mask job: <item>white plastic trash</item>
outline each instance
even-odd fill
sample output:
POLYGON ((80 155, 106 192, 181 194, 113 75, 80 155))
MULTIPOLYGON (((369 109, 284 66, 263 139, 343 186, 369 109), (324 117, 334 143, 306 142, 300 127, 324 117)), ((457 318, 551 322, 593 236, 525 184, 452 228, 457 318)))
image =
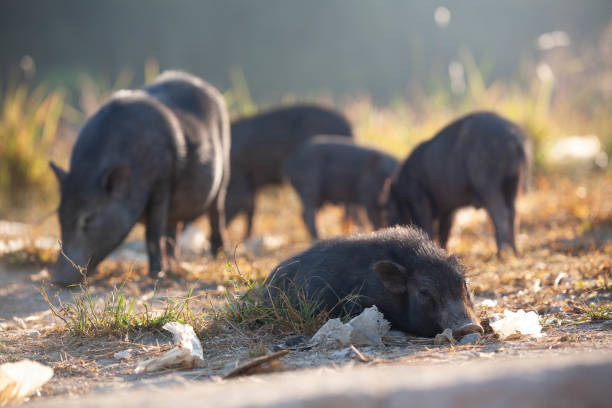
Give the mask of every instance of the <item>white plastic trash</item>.
POLYGON ((390 324, 378 310, 376 305, 366 309, 359 315, 353 318, 349 323, 345 324, 338 319, 331 319, 323 325, 311 339, 310 344, 322 347, 346 347, 351 344, 358 345, 370 345, 375 346, 382 345, 382 338, 389 332, 390 324))
POLYGON ((23 360, 13 363, 7 363, 0 365, 0 406, 20 403, 49 381, 53 375, 53 369, 39 363, 29 360, 23 360))
POLYGON ((194 331, 191 325, 175 322, 171 322, 164 325, 163 328, 169 331, 173 334, 173 341, 177 346, 158 357, 138 363, 135 373, 152 372, 172 368, 185 368, 190 369, 203 365, 203 350, 201 344, 194 331))
POLYGON ((518 332, 523 335, 530 335, 537 338, 545 335, 540 331, 542 330, 537 313, 533 311, 527 312, 521 309, 515 312, 505 309, 503 313, 503 318, 490 324, 494 331, 498 333, 503 338, 507 337, 518 332))
POLYGON ((366 309, 359 315, 355 317, 348 323, 353 329, 351 333, 351 343, 357 345, 382 345, 382 337, 388 334, 390 328, 390 324, 378 310, 376 306, 371 307, 366 309))

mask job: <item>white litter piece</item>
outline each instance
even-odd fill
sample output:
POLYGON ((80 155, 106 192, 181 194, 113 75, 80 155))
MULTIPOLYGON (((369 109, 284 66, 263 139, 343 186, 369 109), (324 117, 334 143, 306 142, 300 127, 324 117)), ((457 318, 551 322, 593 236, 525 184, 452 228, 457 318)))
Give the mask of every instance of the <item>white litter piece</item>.
POLYGON ((312 338, 310 344, 319 346, 320 347, 328 347, 332 348, 339 347, 345 347, 351 344, 351 335, 353 328, 347 324, 342 323, 338 318, 328 320, 319 330, 318 330, 312 338))
POLYGON ((130 357, 132 356, 132 349, 127 349, 122 351, 114 353, 114 358, 118 360, 131 358, 130 357))
POLYGON ((351 334, 351 343, 355 345, 383 345, 382 337, 386 336, 390 329, 390 324, 378 310, 376 306, 371 307, 366 309, 359 315, 355 317, 347 324, 353 327, 351 334))
POLYGON ((177 346, 156 358, 144 361, 138 364, 135 370, 136 373, 147 372, 152 372, 172 368, 193 368, 201 366, 204 363, 202 346, 191 325, 174 322, 164 324, 163 329, 170 331, 173 335, 173 341, 177 346))
POLYGON ((197 337, 192 326, 188 324, 183 324, 176 322, 169 322, 162 327, 173 334, 173 341, 180 347, 188 349, 193 355, 203 361, 203 351, 200 340, 197 337))
POLYGON ((354 318, 348 323, 344 324, 338 319, 331 319, 322 326, 312 338, 309 344, 321 347, 345 347, 351 344, 358 345, 382 345, 382 337, 389 333, 390 324, 378 310, 376 305, 366 309, 359 315, 354 318))
POLYGON ((0 406, 20 403, 35 392, 53 377, 53 369, 39 363, 29 360, 22 360, 15 363, 8 363, 0 365, 0 406))
POLYGON ((544 335, 541 331, 542 330, 537 313, 533 311, 527 312, 521 309, 515 312, 506 309, 503 314, 503 318, 489 324, 497 334, 498 333, 503 338, 507 337, 518 332, 523 335, 530 335, 536 337, 540 337, 544 335))

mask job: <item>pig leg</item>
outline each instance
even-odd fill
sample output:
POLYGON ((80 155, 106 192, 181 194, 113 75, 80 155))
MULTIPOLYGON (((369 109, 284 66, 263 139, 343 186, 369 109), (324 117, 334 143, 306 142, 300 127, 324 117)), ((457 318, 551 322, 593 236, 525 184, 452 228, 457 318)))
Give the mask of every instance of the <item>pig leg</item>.
POLYGON ((515 177, 511 177, 503 182, 503 192, 507 208, 508 208, 508 218, 507 222, 510 233, 509 237, 511 246, 515 254, 517 253, 516 244, 516 236, 518 232, 518 224, 519 226, 518 218, 516 214, 516 200, 521 183, 521 179, 520 175, 515 177))
POLYGON ((149 263, 149 275, 154 278, 157 278, 159 272, 163 270, 166 265, 163 264, 162 245, 165 240, 165 236, 167 229, 167 221, 170 199, 170 194, 166 189, 161 192, 155 192, 150 199, 146 211, 146 240, 149 263))
POLYGON ((499 255, 503 251, 506 246, 511 246, 511 231, 512 229, 508 222, 510 219, 511 215, 504 198, 501 192, 497 191, 493 193, 490 193, 486 196, 484 196, 484 205, 494 225, 496 242, 499 255))
POLYGON ((171 260, 177 259, 180 255, 180 249, 178 244, 178 240, 182 229, 182 222, 181 225, 177 224, 172 225, 168 225, 166 235, 166 256, 171 260))
POLYGON ((451 211, 443 214, 439 217, 439 221, 438 232, 439 243, 442 248, 446 248, 455 213, 451 211))
POLYGON ((317 195, 314 191, 315 187, 311 185, 303 186, 305 185, 296 186, 296 190, 302 202, 302 215, 303 221, 307 228, 311 238, 318 239, 318 236, 316 228, 316 211, 318 207, 316 201, 313 197, 317 197, 317 195))
POLYGON ((318 239, 318 235, 316 227, 316 207, 315 203, 311 200, 308 201, 302 200, 303 206, 302 217, 312 239, 318 239))
POLYGON ((224 244, 225 230, 225 189, 221 189, 218 193, 216 198, 209 208, 209 216, 211 231, 210 240, 211 250, 212 254, 216 254, 219 250, 223 249, 224 244))
POLYGON ((251 192, 245 202, 244 207, 245 212, 246 216, 247 227, 246 234, 246 239, 252 235, 253 225, 255 206, 255 194, 251 192))
POLYGON ((303 221, 307 228, 312 239, 318 239, 315 220, 318 207, 318 203, 320 200, 319 177, 317 171, 295 172, 288 171, 289 180, 299 197, 302 203, 302 215, 303 221))
POLYGON ((226 204, 225 211, 226 222, 230 222, 241 212, 245 210, 247 226, 246 237, 250 236, 252 231, 255 197, 255 189, 249 182, 240 172, 236 171, 231 176, 225 199, 226 204))

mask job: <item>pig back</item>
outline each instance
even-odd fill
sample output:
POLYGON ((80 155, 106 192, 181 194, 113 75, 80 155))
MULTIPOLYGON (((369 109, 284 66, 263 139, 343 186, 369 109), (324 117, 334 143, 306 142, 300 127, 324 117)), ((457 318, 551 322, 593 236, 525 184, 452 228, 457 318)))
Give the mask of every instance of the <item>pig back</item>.
POLYGON ((312 105, 300 105, 291 107, 275 109, 255 116, 234 121, 231 128, 232 138, 231 158, 234 171, 248 173, 248 177, 258 186, 268 183, 280 183, 282 179, 282 168, 286 160, 297 148, 300 144, 310 137, 321 134, 333 134, 352 138, 352 130, 350 125, 343 115, 333 110, 312 105))
POLYGON ((163 74, 152 84, 145 88, 146 92, 161 102, 172 111, 177 120, 184 145, 184 155, 178 157, 173 180, 173 193, 169 217, 170 221, 189 220, 195 218, 205 211, 222 187, 222 182, 225 174, 229 173, 229 150, 230 146, 229 123, 225 103, 222 96, 215 88, 196 77, 180 72, 168 72, 163 74))
POLYGON ((380 281, 373 270, 373 265, 380 260, 391 260, 404 264, 408 263, 408 259, 420 256, 443 257, 442 252, 429 243, 421 231, 405 227, 394 227, 368 234, 360 234, 321 241, 305 251, 279 264, 270 275, 267 286, 282 290, 291 294, 300 289, 307 295, 321 300, 321 308, 340 313, 342 308, 336 307, 341 300, 351 297, 350 303, 358 309, 376 304, 382 310, 392 308, 380 281))

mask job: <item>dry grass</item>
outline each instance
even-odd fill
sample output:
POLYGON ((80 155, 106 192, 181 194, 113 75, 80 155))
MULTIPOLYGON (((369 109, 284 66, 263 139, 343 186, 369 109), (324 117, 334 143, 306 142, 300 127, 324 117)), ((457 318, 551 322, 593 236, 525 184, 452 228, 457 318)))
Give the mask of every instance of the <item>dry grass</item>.
MULTIPOLYGON (((167 279, 156 283, 146 276, 144 265, 108 260, 102 263, 98 274, 90 276, 88 292, 79 292, 55 311, 63 316, 72 316, 69 325, 58 319, 59 326, 37 326, 27 322, 26 332, 11 329, 13 322, 8 321, 0 357, 0 363, 27 357, 46 363, 56 369, 56 376, 43 391, 44 395, 87 392, 95 386, 115 381, 141 381, 132 371, 138 361, 156 356, 168 349, 169 336, 159 329, 162 319, 175 318, 192 323, 203 341, 207 368, 185 377, 208 378, 225 373, 238 362, 267 353, 288 334, 312 332, 323 322, 325 315, 309 315, 303 319, 290 301, 275 310, 241 295, 257 287, 278 262, 308 245, 298 211, 299 204, 288 190, 263 192, 258 198, 261 210, 256 216, 256 234, 279 235, 287 243, 279 248, 256 253, 238 248, 235 261, 221 256, 184 264, 167 279), (113 359, 114 353, 130 348, 133 352, 131 359, 120 361, 113 359), (144 304, 151 304, 149 318, 144 304), (31 335, 33 328, 41 333, 31 335)), ((610 347, 610 336, 603 326, 611 316, 612 286, 612 178, 599 176, 578 183, 563 178, 539 179, 537 189, 520 198, 519 209, 523 221, 519 241, 520 255, 499 260, 496 256, 492 229, 486 215, 479 211, 460 217, 451 234, 450 250, 458 255, 466 266, 477 309, 483 318, 507 309, 536 310, 540 316, 546 336, 538 340, 518 336, 502 341, 489 334, 476 346, 447 347, 433 346, 431 339, 411 338, 389 342, 386 347, 366 352, 373 365, 393 362, 439 364, 449 361, 467 363, 480 353, 506 358, 537 353, 587 352, 594 349, 610 347), (483 307, 483 299, 496 300, 496 306, 483 307)), ((339 360, 326 352, 297 352, 284 359, 286 367, 295 368, 350 362, 350 357, 339 360)), ((342 210, 329 206, 319 215, 326 237, 342 233, 342 210)), ((240 219, 229 228, 235 243, 244 225, 240 219)), ((15 291, 28 293, 27 285, 13 286, 15 291)), ((51 301, 58 305, 57 299, 50 295, 51 301)))

